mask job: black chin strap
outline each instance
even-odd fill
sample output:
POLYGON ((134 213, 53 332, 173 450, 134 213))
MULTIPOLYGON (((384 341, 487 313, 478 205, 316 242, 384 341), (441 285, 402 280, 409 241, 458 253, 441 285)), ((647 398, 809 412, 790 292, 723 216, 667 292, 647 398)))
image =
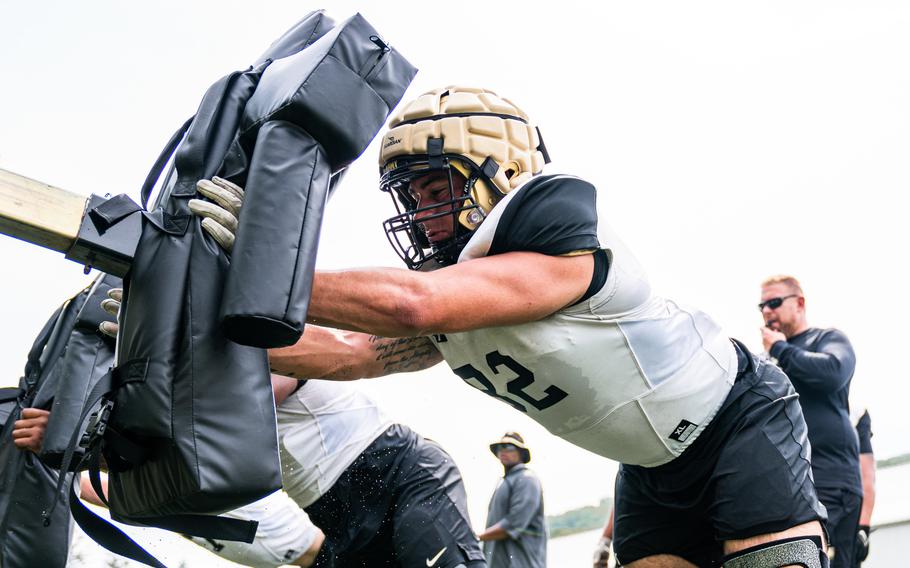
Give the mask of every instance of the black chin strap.
POLYGON ((440 266, 448 266, 456 264, 461 253, 467 243, 474 233, 458 224, 456 229, 457 233, 455 237, 447 241, 440 247, 434 247, 434 252, 419 264, 418 268, 428 261, 435 260, 440 266))

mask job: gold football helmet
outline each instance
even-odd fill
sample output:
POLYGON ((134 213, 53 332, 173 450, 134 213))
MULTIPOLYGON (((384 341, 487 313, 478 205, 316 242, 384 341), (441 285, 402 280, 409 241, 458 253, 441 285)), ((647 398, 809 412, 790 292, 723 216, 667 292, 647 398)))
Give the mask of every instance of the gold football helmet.
POLYGON ((450 86, 425 93, 399 110, 390 121, 390 130, 383 136, 380 157, 381 189, 391 194, 399 214, 385 221, 384 228, 394 249, 411 269, 416 269, 431 259, 443 265, 456 262, 460 252, 472 233, 503 196, 540 172, 549 158, 537 128, 531 124, 526 114, 514 104, 486 89, 450 86), (449 181, 449 200, 421 208, 409 187, 412 181, 437 171, 445 171, 449 181), (443 243, 430 243, 415 214, 421 214, 425 222, 429 210, 435 211, 429 217, 454 216, 455 236, 443 243), (456 188, 453 182, 453 169, 467 181, 456 188))

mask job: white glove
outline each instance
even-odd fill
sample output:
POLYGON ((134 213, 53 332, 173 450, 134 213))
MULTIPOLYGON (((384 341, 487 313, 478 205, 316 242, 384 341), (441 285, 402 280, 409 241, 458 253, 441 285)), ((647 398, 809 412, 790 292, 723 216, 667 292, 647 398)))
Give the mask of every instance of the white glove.
POLYGON ((593 560, 593 568, 607 568, 610 555, 610 548, 612 543, 611 539, 605 537, 601 537, 594 551, 593 560))
POLYGON ((197 182, 197 190, 204 196, 211 200, 191 199, 188 204, 191 211, 196 215, 202 217, 202 226, 219 244, 226 252, 231 252, 233 246, 238 223, 238 219, 245 191, 240 187, 233 183, 218 177, 213 177, 211 181, 204 179, 197 182))
MULTIPOLYGON (((119 312, 122 300, 123 288, 113 288, 108 291, 109 298, 102 301, 101 306, 105 311, 119 318, 119 312)), ((99 330, 106 335, 116 339, 119 330, 119 323, 104 321, 99 326, 99 330)))

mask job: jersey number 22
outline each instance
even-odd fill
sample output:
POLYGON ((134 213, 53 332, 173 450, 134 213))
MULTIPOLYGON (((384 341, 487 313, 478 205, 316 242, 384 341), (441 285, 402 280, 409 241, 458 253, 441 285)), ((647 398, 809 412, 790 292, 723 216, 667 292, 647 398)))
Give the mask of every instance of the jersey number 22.
MULTIPOLYGON (((509 356, 494 351, 485 355, 487 364, 494 375, 499 375, 499 367, 505 367, 514 373, 516 377, 505 384, 508 393, 530 405, 539 411, 545 410, 567 397, 568 393, 553 384, 544 389, 545 396, 538 400, 523 390, 535 382, 534 373, 509 356)), ((459 377, 470 384, 474 381, 479 384, 479 388, 487 394, 503 401, 523 412, 527 413, 527 406, 509 396, 497 392, 495 387, 482 372, 469 364, 453 370, 459 377)))

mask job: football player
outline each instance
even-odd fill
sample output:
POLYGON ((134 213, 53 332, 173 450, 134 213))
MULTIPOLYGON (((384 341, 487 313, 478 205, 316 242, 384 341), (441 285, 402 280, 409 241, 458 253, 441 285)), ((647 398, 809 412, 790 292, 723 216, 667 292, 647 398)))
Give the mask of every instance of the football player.
MULTIPOLYGON (((730 340, 716 322, 703 312, 654 295, 642 268, 596 210, 594 185, 575 176, 542 174, 548 156, 537 129, 519 107, 489 90, 454 86, 429 91, 398 110, 380 144, 380 189, 390 195, 399 212, 383 223, 389 240, 409 270, 386 268, 316 272, 308 314, 310 322, 333 329, 309 326, 298 345, 269 352, 272 367, 279 373, 309 378, 348 379, 424 369, 443 360, 467 383, 538 421, 554 434, 602 456, 622 462, 616 485, 614 549, 618 562, 630 567, 667 566, 827 566, 820 504, 811 481, 805 423, 792 386, 780 370, 755 358, 742 344, 730 340)), ((224 247, 233 231, 198 200, 190 205, 224 247)), ((204 195, 218 197, 219 186, 205 180, 199 187, 204 195)))
MULTIPOLYGON (((283 485, 286 492, 325 535, 313 565, 319 568, 354 566, 412 566, 425 564, 434 568, 482 568, 486 566, 478 540, 471 527, 463 481, 455 462, 440 445, 387 418, 373 400, 358 391, 333 382, 298 380, 273 374, 271 378, 276 408, 283 485)), ((207 539, 192 539, 222 555, 235 552, 249 555, 262 550, 284 553, 289 538, 271 522, 267 535, 281 535, 246 550, 241 542, 219 547, 207 539)), ((115 315, 119 313, 122 289, 112 289, 101 307, 115 315)), ((101 331, 116 338, 119 328, 117 323, 102 322, 101 331)), ((330 360, 336 356, 335 352, 311 353, 316 360, 330 360)), ((294 542, 309 540, 309 531, 302 525, 294 542)), ((236 511, 242 519, 262 509, 236 511)), ((269 565, 275 558, 265 557, 259 565, 269 565)), ((295 516, 285 510, 283 516, 289 520, 295 516)), ((220 187, 229 187, 230 183, 219 180, 220 187)), ((243 193, 235 185, 230 191, 243 193)))
MULTIPOLYGON (((441 447, 399 424, 392 423, 366 395, 340 384, 323 381, 302 382, 274 375, 272 379, 276 401, 284 490, 225 514, 229 517, 260 521, 253 544, 197 537, 186 538, 220 556, 243 565, 268 568, 286 564, 337 568, 358 566, 480 568, 485 566, 479 544, 470 526, 463 483, 455 462, 441 447)), ((84 477, 81 496, 93 504, 104 506, 84 477)))
MULTIPOLYGON (((372 566, 404 567, 417 565, 438 568, 483 568, 486 564, 468 517, 465 491, 459 470, 452 459, 438 444, 387 418, 370 398, 344 385, 323 381, 301 381, 273 375, 284 491, 225 514, 230 517, 260 521, 253 544, 196 537, 187 538, 229 560, 248 566, 273 567, 286 564, 321 567, 372 566)), ((49 413, 41 410, 42 414, 16 423, 13 435, 19 448, 39 452, 49 413)), ((81 483, 83 499, 104 507, 85 477, 81 483)))
MULTIPOLYGON (((284 491, 293 501, 277 494, 225 514, 235 518, 256 520, 260 522, 253 544, 193 537, 187 538, 223 557, 245 565, 267 567, 288 564, 319 567, 428 565, 437 568, 483 568, 486 564, 469 519, 463 481, 454 460, 438 444, 389 419, 369 397, 344 385, 323 381, 303 381, 272 374, 272 386, 275 399, 284 491)), ((12 435, 17 448, 39 452, 50 412, 24 408, 22 420, 16 422, 12 435)), ((101 306, 115 316, 119 312, 122 290, 113 288, 101 306)), ((88 502, 105 506, 84 478, 81 493, 88 502)), ((119 330, 118 323, 102 322, 101 331, 115 338, 119 330)))

